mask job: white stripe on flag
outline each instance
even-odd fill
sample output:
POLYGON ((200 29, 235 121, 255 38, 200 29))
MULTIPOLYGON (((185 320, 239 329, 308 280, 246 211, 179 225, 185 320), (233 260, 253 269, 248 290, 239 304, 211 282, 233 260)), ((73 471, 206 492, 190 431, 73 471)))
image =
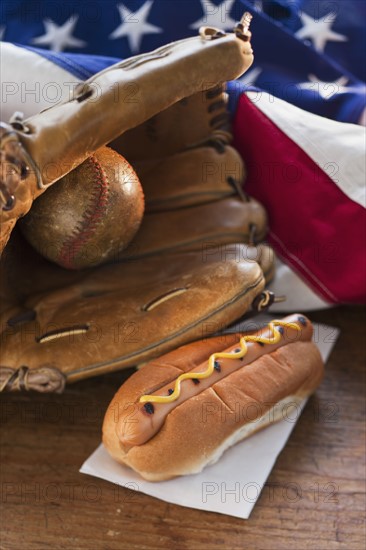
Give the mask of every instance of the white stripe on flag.
POLYGON ((365 208, 365 128, 358 125, 334 121, 308 112, 262 91, 258 92, 250 91, 245 93, 253 104, 304 151, 332 180, 349 198, 365 208))
POLYGON ((34 115, 42 110, 67 99, 74 86, 80 81, 71 74, 51 61, 34 52, 7 42, 0 42, 1 70, 1 120, 6 123, 16 111, 22 112, 26 118, 34 115))
POLYGON ((318 295, 287 265, 277 258, 276 261, 276 274, 274 280, 268 287, 277 297, 282 296, 286 296, 286 301, 273 304, 269 312, 282 312, 305 311, 325 309, 335 305, 325 301, 318 295))

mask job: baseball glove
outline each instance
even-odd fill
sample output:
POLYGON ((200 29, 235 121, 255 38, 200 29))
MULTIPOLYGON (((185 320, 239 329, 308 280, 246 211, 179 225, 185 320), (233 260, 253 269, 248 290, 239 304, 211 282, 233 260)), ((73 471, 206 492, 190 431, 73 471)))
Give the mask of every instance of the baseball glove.
POLYGON ((0 390, 62 391, 65 383, 144 362, 230 324, 253 306, 256 311, 268 307, 274 297, 264 292, 265 280, 273 276, 273 252, 265 245, 255 246, 266 234, 266 216, 263 207, 240 190, 245 173, 242 161, 230 144, 231 135, 222 80, 234 79, 248 68, 253 60, 247 15, 231 35, 212 28, 201 28, 199 37, 175 42, 148 54, 137 56, 107 69, 76 88, 71 99, 24 121, 14 115, 11 125, 1 125, 2 180, 0 185, 1 211, 1 329, 0 390), (109 162, 119 164, 113 179, 109 162), (85 181, 95 176, 91 192, 85 181), (71 224, 75 232, 62 239, 71 224), (143 217, 142 186, 146 208, 143 217), (105 147, 109 143, 115 152, 105 147))

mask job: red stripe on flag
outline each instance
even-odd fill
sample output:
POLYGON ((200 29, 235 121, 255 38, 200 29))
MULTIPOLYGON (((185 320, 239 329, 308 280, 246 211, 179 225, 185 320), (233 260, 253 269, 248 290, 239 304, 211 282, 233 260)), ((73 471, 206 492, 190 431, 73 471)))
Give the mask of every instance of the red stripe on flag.
MULTIPOLYGON (((326 301, 336 303, 359 303, 365 301, 366 295, 365 229, 366 225, 365 209, 348 198, 329 177, 304 151, 258 109, 244 94, 239 100, 234 122, 234 144, 243 157, 248 173, 245 190, 265 206, 269 214, 269 241, 280 256, 326 301)), ((338 162, 335 150, 333 162, 338 162)))

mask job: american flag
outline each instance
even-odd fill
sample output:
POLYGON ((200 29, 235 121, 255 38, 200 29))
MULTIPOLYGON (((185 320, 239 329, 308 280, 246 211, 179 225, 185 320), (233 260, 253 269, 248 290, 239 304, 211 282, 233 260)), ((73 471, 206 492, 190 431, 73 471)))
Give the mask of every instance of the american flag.
POLYGON ((274 290, 288 295, 288 309, 314 309, 337 303, 365 301, 365 188, 364 140, 365 108, 365 67, 364 63, 366 4, 363 0, 129 0, 120 3, 110 0, 31 0, 3 0, 1 7, 0 36, 2 40, 2 117, 6 122, 14 111, 22 111, 29 116, 66 95, 65 83, 83 80, 123 58, 154 49, 168 42, 196 34, 202 24, 231 31, 246 9, 255 16, 251 26, 255 61, 251 69, 237 82, 229 84, 230 106, 233 117, 235 144, 248 165, 247 191, 263 202, 269 213, 270 227, 269 240, 281 258, 274 290))

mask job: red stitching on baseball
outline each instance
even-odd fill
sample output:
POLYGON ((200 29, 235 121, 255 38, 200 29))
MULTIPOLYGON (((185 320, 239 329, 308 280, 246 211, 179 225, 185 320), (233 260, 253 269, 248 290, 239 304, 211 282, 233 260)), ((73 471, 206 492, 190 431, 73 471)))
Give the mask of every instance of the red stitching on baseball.
POLYGON ((95 172, 94 187, 91 189, 93 202, 85 209, 82 219, 75 229, 73 233, 62 245, 58 258, 58 262, 65 267, 70 268, 74 268, 73 260, 80 251, 80 250, 94 234, 98 225, 102 219, 105 212, 108 200, 109 188, 107 176, 101 165, 95 157, 91 156, 87 160, 91 165, 95 172))

